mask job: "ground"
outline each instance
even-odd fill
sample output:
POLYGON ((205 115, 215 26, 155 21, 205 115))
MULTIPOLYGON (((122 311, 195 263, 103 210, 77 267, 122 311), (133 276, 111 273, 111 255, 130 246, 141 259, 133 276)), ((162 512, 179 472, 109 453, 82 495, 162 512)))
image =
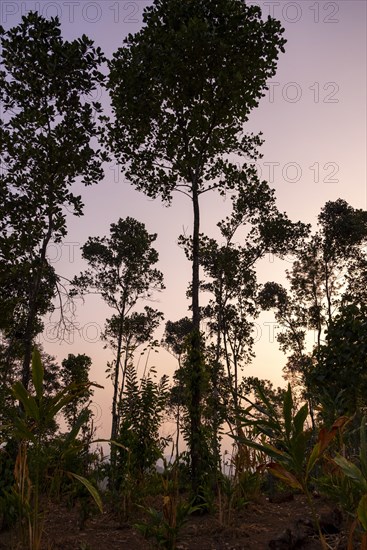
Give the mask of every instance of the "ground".
MULTIPOLYGON (((310 516, 305 499, 302 495, 296 495, 293 500, 280 503, 270 502, 262 496, 257 503, 251 503, 241 510, 233 512, 229 526, 220 525, 219 520, 214 515, 192 516, 182 530, 177 545, 177 550, 233 550, 292 549, 319 550, 321 545, 311 525, 310 516)), ((129 524, 119 525, 113 512, 105 510, 103 514, 96 515, 87 521, 83 531, 78 528, 78 515, 75 509, 70 510, 60 505, 52 505, 45 519, 42 550, 147 550, 153 548, 152 544, 148 542, 129 524)), ((0 549, 19 550, 23 547, 17 541, 17 532, 4 531, 0 533, 0 549)), ((342 532, 325 535, 330 549, 335 550, 346 550, 346 535, 342 532)), ((334 513, 331 505, 321 499, 316 501, 320 516, 327 518, 334 513)))

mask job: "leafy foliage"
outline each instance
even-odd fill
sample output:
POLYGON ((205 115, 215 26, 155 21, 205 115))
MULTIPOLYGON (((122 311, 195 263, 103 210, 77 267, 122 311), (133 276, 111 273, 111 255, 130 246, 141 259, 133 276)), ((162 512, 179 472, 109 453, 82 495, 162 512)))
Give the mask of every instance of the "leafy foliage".
MULTIPOLYGON (((100 293, 105 302, 117 312, 106 323, 106 327, 103 337, 116 353, 115 362, 107 367, 113 380, 114 389, 112 407, 112 417, 111 440, 116 441, 118 437, 120 416, 119 404, 122 396, 128 365, 132 355, 138 345, 150 340, 162 317, 161 312, 147 306, 144 313, 131 312, 138 300, 150 298, 154 292, 164 288, 162 272, 152 267, 158 260, 158 253, 151 245, 156 239, 156 234, 149 234, 142 223, 128 216, 125 220, 121 219, 115 224, 111 224, 110 237, 90 237, 82 248, 82 253, 90 267, 73 280, 74 289, 71 294, 85 294, 92 291, 100 293)), ((115 467, 115 450, 112 446, 111 453, 112 475, 115 467)))
POLYGON ((363 335, 364 297, 360 282, 364 276, 365 250, 367 235, 367 214, 363 210, 355 209, 342 199, 326 203, 319 216, 319 229, 298 251, 291 270, 287 273, 290 291, 275 282, 265 284, 259 295, 259 303, 265 309, 274 309, 276 319, 284 329, 277 335, 281 349, 290 354, 284 371, 303 385, 313 419, 315 407, 320 404, 324 407, 323 417, 330 426, 339 414, 353 414, 359 401, 353 393, 354 379, 350 374, 353 370, 363 388, 363 335), (312 333, 314 344, 310 349, 308 336, 312 333))
POLYGON ((243 422, 243 426, 254 426, 257 432, 271 441, 259 442, 242 437, 239 438, 240 442, 260 450, 270 456, 272 461, 266 465, 272 474, 294 489, 304 492, 311 510, 314 522, 317 528, 323 548, 327 548, 313 504, 309 488, 309 480, 311 472, 334 438, 339 434, 341 429, 348 421, 348 417, 340 417, 329 430, 322 428, 319 433, 317 442, 311 449, 308 443, 310 435, 304 427, 308 414, 307 404, 303 405, 298 411, 294 410, 293 398, 290 384, 284 395, 282 418, 279 418, 271 402, 266 395, 258 388, 259 393, 262 397, 262 405, 252 405, 247 409, 243 422), (260 419, 255 419, 251 411, 253 407, 263 414, 260 419))
POLYGON ((120 413, 119 440, 128 450, 119 449, 118 470, 123 480, 127 473, 131 474, 139 483, 142 479, 144 474, 155 468, 156 461, 160 458, 167 441, 160 437, 159 430, 163 414, 167 403, 168 393, 168 376, 163 376, 157 383, 154 379, 156 370, 150 369, 148 375, 139 381, 134 366, 129 364, 126 373, 126 388, 120 404, 120 413))
POLYGON ((98 182, 102 176, 101 163, 104 157, 99 149, 94 149, 90 141, 99 134, 94 114, 101 112, 101 105, 86 99, 104 79, 98 68, 104 60, 102 52, 85 35, 71 42, 64 41, 61 36, 59 19, 55 18, 48 20, 31 11, 18 26, 0 33, 1 47, 0 95, 4 116, 0 124, 0 154, 3 168, 0 178, 1 209, 0 220, 0 309, 3 328, 9 336, 16 337, 24 345, 23 384, 27 388, 30 378, 30 362, 33 337, 42 330, 41 316, 52 308, 52 301, 59 280, 54 268, 47 260, 47 247, 51 242, 60 243, 67 233, 65 208, 79 217, 82 213, 83 204, 80 196, 73 194, 71 187, 79 177, 87 185, 98 182))
POLYGON ((187 316, 174 322, 170 321, 166 321, 165 331, 162 340, 161 344, 171 353, 178 359, 179 366, 181 362, 181 358, 184 354, 186 350, 186 344, 187 338, 191 332, 193 328, 192 321, 187 316))
MULTIPOLYGON (((110 63, 109 87, 116 119, 110 126, 110 142, 114 152, 124 165, 128 161, 127 177, 151 197, 161 195, 167 201, 177 185, 189 190, 193 180, 193 171, 197 170, 199 190, 204 190, 206 182, 219 176, 226 164, 222 159, 223 154, 235 151, 250 152, 253 144, 250 139, 238 137, 251 109, 257 106, 267 81, 275 72, 277 58, 284 45, 280 23, 270 18, 264 23, 258 7, 248 6, 237 0, 228 2, 200 1, 157 0, 144 11, 144 28, 125 40, 125 47, 119 49, 110 63), (252 62, 248 62, 249 51, 252 62)), ((225 181, 221 180, 215 187, 225 187, 225 181)))
POLYGON ((326 494, 332 498, 337 502, 353 521, 350 527, 349 541, 348 548, 352 548, 355 543, 354 535, 357 528, 362 534, 362 548, 367 540, 367 525, 366 521, 367 507, 367 467, 366 418, 364 415, 359 428, 359 451, 358 455, 348 459, 340 454, 333 457, 332 462, 336 468, 328 477, 321 480, 322 486, 326 494))
MULTIPOLYGON (((89 380, 89 370, 92 363, 91 358, 83 354, 79 354, 76 356, 73 354, 69 354, 67 358, 62 361, 60 374, 61 380, 64 386, 69 386, 74 383, 77 386, 86 388, 84 394, 81 391, 74 399, 64 406, 63 412, 70 429, 74 427, 82 409, 86 411, 85 405, 93 394, 93 390, 88 386, 89 380)), ((85 433, 87 430, 88 419, 86 419, 85 424, 82 429, 85 433)), ((88 418, 91 416, 90 410, 88 410, 88 418)))
POLYGON ((364 303, 360 307, 356 304, 348 304, 341 307, 339 313, 334 317, 333 322, 327 331, 325 339, 325 344, 321 345, 315 356, 317 361, 309 376, 310 383, 322 406, 322 415, 328 423, 338 414, 357 415, 361 416, 361 411, 365 410, 366 404, 367 379, 366 374, 366 327, 367 319, 364 303))
MULTIPOLYGON (((32 379, 35 392, 34 396, 28 392, 20 380, 13 385, 13 393, 16 399, 21 403, 22 409, 13 420, 13 437, 19 441, 18 453, 16 459, 14 473, 16 489, 21 507, 21 513, 28 523, 29 529, 29 544, 32 549, 36 550, 40 549, 42 534, 42 523, 40 513, 41 461, 42 450, 48 428, 62 408, 75 399, 79 391, 84 392, 85 387, 72 384, 62 389, 50 399, 44 399, 44 370, 38 350, 34 349, 32 357, 32 379), (30 457, 34 466, 28 462, 30 457)), ((85 419, 83 411, 65 440, 65 454, 70 450, 85 419)), ((98 493, 88 480, 73 472, 63 472, 81 482, 87 489, 102 512, 102 504, 98 493)), ((93 385, 89 381, 86 387, 93 385)), ((60 458, 65 458, 62 453, 60 458)))
MULTIPOLYGON (((81 249, 89 268, 74 279, 70 297, 96 292, 114 312, 106 321, 102 339, 115 356, 106 369, 113 384, 110 488, 125 512, 145 484, 149 473, 156 482, 155 466, 169 440, 159 430, 168 407, 175 412, 177 462, 169 467, 165 461, 162 512, 148 507, 149 521, 136 527, 163 548, 175 548, 179 530, 192 511, 210 510, 215 486, 219 496, 221 522, 230 523, 232 509, 260 491, 259 462, 287 486, 305 493, 324 548, 326 548, 311 495, 311 483, 330 491, 352 519, 349 549, 361 533, 363 547, 367 547, 367 509, 366 416, 358 429, 342 434, 345 423, 357 424, 366 410, 366 270, 367 213, 340 199, 326 203, 320 213, 318 230, 310 236, 308 226, 293 223, 276 207, 274 190, 258 178, 253 162, 260 158, 261 135, 246 135, 244 127, 252 109, 258 106, 285 44, 280 21, 262 18, 260 9, 241 0, 156 0, 145 9, 143 30, 128 37, 109 63, 108 85, 114 118, 108 121, 104 140, 136 188, 169 204, 177 191, 189 198, 193 208, 193 235, 178 238, 193 268, 188 293, 193 317, 167 323, 162 343, 179 361, 172 389, 166 375, 157 381, 155 368, 148 369, 148 359, 159 343, 152 338, 164 315, 149 305, 138 311, 137 304, 163 289, 163 275, 157 268, 156 234, 149 234, 143 223, 129 217, 111 224, 109 237, 90 237, 81 249), (241 377, 240 371, 253 357, 253 327, 259 306, 274 310, 283 331, 277 336, 282 350, 289 355, 285 373, 303 385, 305 402, 298 406, 291 390, 276 390, 266 381, 241 377), (200 233, 201 196, 212 189, 231 200, 232 212, 218 224, 221 243, 200 233), (255 263, 269 252, 281 257, 292 251, 296 258, 288 275, 288 290, 275 282, 266 283, 258 294, 255 263), (226 420, 238 446, 232 460, 235 476, 221 476, 221 430, 226 420), (195 507, 180 500, 178 485, 189 471, 195 507), (133 363, 139 347, 145 345, 142 377, 133 363), (333 474, 320 480, 317 464, 322 462, 333 474), (188 445, 190 453, 178 454, 180 432, 188 445), (200 305, 200 292, 210 295, 205 307, 200 305), (315 342, 309 347, 309 333, 315 333, 315 342), (313 430, 306 425, 309 413, 313 430), (207 321, 204 335, 201 321, 207 321)), ((0 417, 2 438, 0 452, 0 511, 8 525, 18 518, 34 550, 42 546, 42 493, 73 501, 80 497, 85 518, 90 498, 101 511, 102 501, 89 476, 91 464, 88 402, 94 390, 88 376, 91 360, 85 355, 69 355, 59 368, 52 358, 35 350, 30 368, 32 342, 42 329, 42 316, 53 309, 57 293, 61 302, 61 278, 46 257, 51 242, 61 243, 67 234, 66 211, 81 217, 84 205, 72 188, 77 181, 88 185, 100 181, 105 154, 99 149, 101 105, 89 98, 106 79, 99 70, 105 56, 85 35, 70 42, 62 40, 58 18, 47 20, 32 11, 13 30, 0 29, 1 46, 0 93, 4 114, 0 124, 0 203, 0 332, 0 417), (70 431, 57 434, 57 416, 64 412, 70 431)))
POLYGON ((125 168, 126 177, 138 188, 153 198, 160 196, 165 202, 170 202, 174 191, 181 192, 191 200, 194 214, 192 237, 192 283, 191 287, 193 328, 191 361, 191 401, 189 409, 191 430, 190 445, 192 468, 193 492, 198 494, 202 473, 205 469, 203 460, 201 414, 204 369, 201 364, 199 285, 199 256, 200 212, 199 197, 205 192, 215 189, 221 194, 240 188, 246 181, 248 171, 246 164, 239 171, 227 159, 228 154, 233 153, 255 159, 261 137, 244 135, 243 128, 251 110, 257 106, 268 81, 275 73, 279 52, 284 50, 283 30, 279 22, 272 18, 262 21, 259 7, 245 5, 241 0, 157 0, 143 11, 144 27, 134 36, 130 34, 109 63, 110 73, 108 82, 115 119, 108 124, 107 142, 114 155, 125 168))

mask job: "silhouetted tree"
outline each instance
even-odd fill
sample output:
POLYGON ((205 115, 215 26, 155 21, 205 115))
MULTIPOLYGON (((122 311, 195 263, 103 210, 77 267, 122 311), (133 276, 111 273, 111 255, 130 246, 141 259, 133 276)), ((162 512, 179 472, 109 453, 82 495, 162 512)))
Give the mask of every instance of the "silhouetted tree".
MULTIPOLYGON (((282 351, 289 353, 285 369, 288 375, 298 378, 298 382, 304 386, 311 413, 321 397, 326 402, 332 403, 331 394, 335 399, 338 393, 332 383, 328 386, 325 382, 328 369, 332 381, 336 375, 340 381, 345 380, 346 372, 342 377, 339 366, 332 373, 338 338, 342 350, 343 342, 348 341, 348 336, 341 338, 343 322, 346 332, 354 331, 350 306, 357 308, 356 323, 361 327, 365 293, 361 284, 365 275, 364 269, 366 264, 365 246, 367 242, 367 212, 360 209, 355 209, 343 199, 326 202, 318 218, 319 228, 297 253, 292 268, 287 275, 290 286, 289 290, 274 282, 265 284, 259 296, 260 305, 265 309, 274 309, 276 318, 283 330, 277 336, 282 351), (310 330, 314 333, 314 340, 310 348, 307 338, 310 330)), ((356 334, 360 330, 355 327, 356 334)))
POLYGON ((0 124, 0 152, 2 167, 0 178, 0 293, 0 311, 2 315, 2 327, 8 335, 22 341, 24 357, 22 372, 23 385, 27 388, 30 378, 30 362, 33 338, 42 330, 41 316, 52 308, 58 277, 47 259, 47 247, 52 242, 61 243, 66 234, 66 210, 78 216, 82 215, 82 198, 72 193, 72 186, 78 177, 87 185, 98 182, 102 176, 101 162, 103 155, 91 146, 91 139, 98 135, 95 113, 100 111, 101 105, 86 99, 104 79, 98 69, 104 58, 100 49, 93 46, 93 42, 84 35, 79 39, 70 42, 62 40, 58 18, 47 20, 31 11, 19 25, 7 31, 0 29, 1 48, 0 97, 4 116, 0 124))
POLYGON ((234 168, 227 159, 229 152, 256 159, 256 148, 261 142, 259 136, 245 136, 243 128, 251 110, 257 106, 269 79, 275 74, 277 58, 285 43, 280 23, 272 18, 262 21, 260 9, 237 0, 156 0, 144 12, 144 27, 137 34, 128 36, 123 47, 116 52, 110 63, 109 87, 115 119, 109 126, 109 143, 117 159, 124 165, 127 178, 139 189, 151 197, 160 197, 169 204, 174 190, 183 193, 191 200, 193 209, 192 256, 192 308, 193 324, 192 345, 191 424, 191 439, 190 444, 193 492, 197 494, 206 468, 201 451, 201 412, 203 367, 201 351, 199 292, 199 268, 200 196, 213 189, 223 194, 229 189, 235 189, 237 182, 231 176, 234 168))
MULTIPOLYGON (((104 337, 115 350, 116 356, 110 368, 114 386, 112 406, 112 418, 111 439, 115 440, 118 434, 119 422, 118 404, 121 387, 120 376, 125 376, 125 371, 133 344, 137 344, 149 340, 161 317, 161 313, 151 308, 146 309, 144 315, 131 312, 138 300, 149 299, 154 292, 164 288, 162 272, 152 267, 158 260, 158 252, 151 246, 158 235, 148 233, 144 224, 132 218, 128 217, 110 225, 110 237, 90 237, 82 248, 82 255, 89 265, 88 269, 73 280, 74 289, 71 294, 94 292, 99 293, 103 299, 116 313, 107 321, 104 337)), ((113 445, 110 453, 112 467, 116 454, 113 445)))

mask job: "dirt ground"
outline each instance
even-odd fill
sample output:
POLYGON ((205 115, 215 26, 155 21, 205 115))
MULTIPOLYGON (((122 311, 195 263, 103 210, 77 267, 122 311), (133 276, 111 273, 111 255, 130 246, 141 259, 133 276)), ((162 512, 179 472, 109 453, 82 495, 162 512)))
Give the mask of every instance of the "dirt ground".
MULTIPOLYGON (((311 525, 310 516, 304 497, 297 494, 292 501, 280 503, 272 503, 264 498, 260 502, 248 504, 243 510, 235 510, 229 526, 222 526, 215 516, 208 514, 201 516, 191 516, 181 531, 176 550, 250 550, 274 549, 283 550, 300 548, 307 550, 319 550, 321 545, 311 525)), ((113 511, 107 511, 88 520, 83 531, 79 529, 77 512, 60 506, 53 505, 45 518, 43 548, 45 550, 147 550, 154 547, 148 542, 128 524, 120 526, 113 511)), ((337 533, 325 534, 330 550, 345 550, 347 546, 346 537, 342 529, 337 533)), ((22 548, 17 539, 17 532, 0 532, 0 549, 18 550, 22 548)), ((321 499, 317 499, 317 507, 321 518, 325 518, 325 526, 330 518, 334 524, 332 507, 321 499)))

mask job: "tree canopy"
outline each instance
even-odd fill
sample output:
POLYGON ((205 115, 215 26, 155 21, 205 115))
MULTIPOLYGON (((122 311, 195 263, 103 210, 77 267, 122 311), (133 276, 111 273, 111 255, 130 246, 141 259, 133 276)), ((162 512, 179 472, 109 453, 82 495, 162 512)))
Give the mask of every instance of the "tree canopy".
POLYGON ((269 80, 275 73, 279 53, 284 50, 283 30, 279 21, 269 17, 265 22, 261 18, 261 10, 255 6, 249 6, 240 0, 156 0, 144 12, 144 25, 141 31, 127 37, 122 48, 117 50, 109 64, 110 71, 108 83, 114 118, 108 125, 108 144, 116 158, 124 167, 127 178, 139 189, 151 197, 160 197, 169 203, 175 190, 188 196, 192 202, 193 212, 192 253, 192 281, 191 290, 193 323, 191 365, 191 455, 193 482, 193 492, 198 492, 202 472, 200 444, 202 440, 200 411, 202 395, 203 364, 201 360, 199 288, 199 273, 200 195, 215 188, 223 195, 228 189, 237 190, 247 183, 246 164, 238 170, 227 156, 233 154, 252 159, 257 158, 257 147, 261 142, 260 136, 246 135, 243 127, 251 110, 257 106, 269 80))
POLYGON ((4 316, 2 324, 8 333, 17 332, 24 346, 23 382, 27 388, 30 377, 30 363, 32 340, 41 329, 41 316, 51 308, 58 280, 57 274, 47 259, 47 247, 51 242, 60 243, 67 233, 66 209, 78 216, 82 215, 83 204, 80 196, 73 193, 72 186, 79 178, 87 185, 98 182, 102 176, 102 161, 104 156, 91 140, 97 137, 99 132, 95 114, 100 112, 102 105, 87 98, 104 79, 99 67, 104 59, 101 50, 85 35, 71 42, 63 41, 58 18, 46 19, 35 12, 30 12, 19 25, 7 31, 0 30, 1 47, 0 98, 4 115, 0 123, 0 152, 2 167, 0 178, 0 252, 1 312, 4 316))

